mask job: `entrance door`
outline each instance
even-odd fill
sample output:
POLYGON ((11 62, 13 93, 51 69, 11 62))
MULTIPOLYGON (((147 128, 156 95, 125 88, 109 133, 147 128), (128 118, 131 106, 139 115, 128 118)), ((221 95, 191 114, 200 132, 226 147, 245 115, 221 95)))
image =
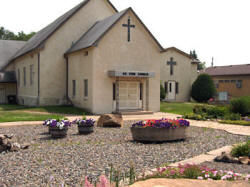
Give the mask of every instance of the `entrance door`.
POLYGON ((139 82, 128 82, 123 81, 119 82, 119 109, 122 110, 135 109, 139 109, 139 82))
POLYGON ((176 95, 176 83, 173 81, 169 81, 168 84, 168 100, 175 100, 176 98, 175 99, 176 95))
POLYGON ((5 88, 0 88, 0 104, 5 104, 6 102, 6 95, 5 88))

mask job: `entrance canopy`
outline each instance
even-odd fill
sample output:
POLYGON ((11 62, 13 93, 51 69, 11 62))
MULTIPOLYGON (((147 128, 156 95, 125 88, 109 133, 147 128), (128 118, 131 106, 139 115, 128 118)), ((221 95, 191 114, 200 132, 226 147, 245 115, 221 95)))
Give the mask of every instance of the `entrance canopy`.
POLYGON ((11 71, 7 72, 0 72, 0 83, 16 83, 17 82, 16 79, 15 72, 14 71, 11 71))
POLYGON ((141 77, 146 78, 150 78, 155 77, 155 73, 154 72, 150 72, 134 71, 108 71, 108 75, 111 77, 134 77, 143 78, 141 77))

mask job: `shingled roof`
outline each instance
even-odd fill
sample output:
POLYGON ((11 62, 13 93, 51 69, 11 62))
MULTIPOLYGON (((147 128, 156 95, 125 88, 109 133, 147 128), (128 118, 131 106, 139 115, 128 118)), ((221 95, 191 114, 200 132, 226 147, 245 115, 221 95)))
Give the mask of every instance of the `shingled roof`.
MULTIPOLYGON (((43 29, 33 36, 22 49, 21 49, 10 59, 13 60, 30 52, 38 48, 58 29, 79 10, 87 4, 90 0, 85 0, 79 4, 60 17, 43 29)), ((117 11, 114 6, 113 6, 109 0, 106 1, 114 8, 114 9, 117 13, 117 11)))
POLYGON ((141 23, 144 27, 145 29, 153 39, 156 42, 161 52, 163 49, 161 45, 156 39, 153 35, 140 19, 136 14, 131 7, 127 9, 126 9, 100 21, 96 22, 75 44, 64 54, 69 54, 73 52, 91 47, 96 46, 102 37, 119 21, 128 11, 132 11, 132 12, 135 16, 141 23))
POLYGON ((105 33, 119 20, 127 13, 129 9, 125 9, 127 10, 122 11, 111 16, 101 21, 96 22, 78 41, 65 53, 67 54, 83 49, 93 46, 95 46, 105 33))
POLYGON ((205 70, 205 74, 206 73, 212 76, 216 76, 231 75, 250 75, 250 64, 245 64, 243 65, 236 65, 224 66, 220 66, 210 67, 205 70))
POLYGON ((0 40, 0 72, 2 68, 7 65, 10 58, 21 48, 27 43, 23 41, 6 40, 0 40))

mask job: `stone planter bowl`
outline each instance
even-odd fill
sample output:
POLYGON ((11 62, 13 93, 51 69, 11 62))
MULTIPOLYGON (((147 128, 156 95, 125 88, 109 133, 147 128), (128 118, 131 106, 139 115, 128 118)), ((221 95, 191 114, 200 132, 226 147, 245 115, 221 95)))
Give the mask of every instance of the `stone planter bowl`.
POLYGON ((175 129, 169 128, 171 129, 163 128, 155 128, 149 127, 145 128, 137 127, 131 127, 132 136, 134 141, 151 142, 162 142, 167 141, 182 140, 186 139, 187 135, 187 131, 188 127, 182 127, 175 129))
POLYGON ((49 133, 50 133, 52 138, 62 138, 67 136, 68 127, 62 128, 64 129, 60 129, 57 127, 49 127, 49 133))
POLYGON ((82 126, 78 126, 78 130, 79 134, 88 134, 94 132, 94 127, 88 127, 82 126))

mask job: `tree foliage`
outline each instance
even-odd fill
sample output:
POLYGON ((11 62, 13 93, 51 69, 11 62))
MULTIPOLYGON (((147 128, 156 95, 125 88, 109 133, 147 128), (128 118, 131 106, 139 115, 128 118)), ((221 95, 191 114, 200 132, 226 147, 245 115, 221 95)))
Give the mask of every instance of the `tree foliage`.
POLYGON ((166 95, 165 90, 162 84, 160 86, 160 99, 163 100, 165 99, 166 95))
POLYGON ((213 81, 210 75, 206 74, 201 74, 201 76, 200 74, 194 83, 193 82, 191 94, 192 98, 198 102, 207 102, 209 99, 214 97, 216 93, 216 89, 213 81))
POLYGON ((194 59, 198 60, 198 57, 195 50, 191 51, 190 52, 190 56, 194 59))
POLYGON ((8 30, 3 27, 0 27, 0 40, 12 40, 27 41, 33 36, 37 33, 33 32, 32 32, 28 34, 25 34, 23 31, 19 32, 17 33, 19 34, 15 34, 14 32, 8 30))
POLYGON ((198 70, 202 70, 206 69, 206 63, 205 62, 201 62, 199 63, 198 64, 197 70, 198 68, 198 70))

